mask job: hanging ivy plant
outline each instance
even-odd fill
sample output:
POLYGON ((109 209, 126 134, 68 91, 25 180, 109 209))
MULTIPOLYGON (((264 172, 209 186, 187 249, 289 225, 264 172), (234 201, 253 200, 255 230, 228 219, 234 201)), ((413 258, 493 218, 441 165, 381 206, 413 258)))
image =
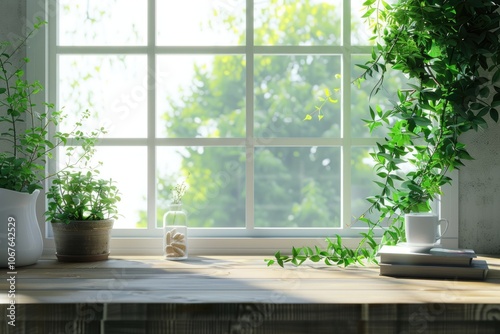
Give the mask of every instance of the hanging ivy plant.
POLYGON ((441 187, 452 182, 449 172, 464 165, 464 161, 472 159, 464 144, 460 141, 461 135, 469 131, 487 127, 489 118, 498 123, 500 99, 500 6, 496 0, 401 0, 392 6, 382 0, 369 0, 364 3, 366 10, 364 16, 371 21, 376 42, 370 62, 359 65, 365 72, 359 77, 360 82, 372 76, 378 78, 371 94, 375 94, 383 88, 385 78, 390 71, 402 71, 413 83, 397 91, 398 101, 390 110, 370 107, 366 122, 371 131, 382 126, 388 127, 387 137, 376 148, 372 154, 378 178, 375 183, 380 186, 380 193, 368 199, 370 206, 367 212, 376 212, 377 219, 373 220, 364 215, 358 218, 369 226, 356 250, 347 248, 339 236, 335 240, 327 239, 327 249, 293 248, 290 256, 277 252, 274 259, 267 260, 268 265, 276 263, 282 266, 289 261, 297 266, 307 260, 345 266, 355 263, 376 262, 375 255, 381 244, 394 244, 405 239, 401 215, 408 212, 430 211, 429 203, 441 194, 441 187), (385 221, 390 222, 380 241, 376 241, 374 232, 385 221), (402 165, 413 167, 407 172, 403 171, 402 165))

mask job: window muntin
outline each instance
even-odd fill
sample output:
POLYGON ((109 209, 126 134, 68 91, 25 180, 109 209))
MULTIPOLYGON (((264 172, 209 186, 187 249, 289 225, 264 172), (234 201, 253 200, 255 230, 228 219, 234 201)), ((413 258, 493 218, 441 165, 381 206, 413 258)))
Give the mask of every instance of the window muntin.
MULTIPOLYGON (((200 216, 211 217, 204 223, 194 217, 194 236, 321 236, 334 234, 355 235, 349 229, 353 214, 362 211, 358 204, 366 205, 364 198, 368 190, 359 191, 358 170, 368 170, 370 165, 365 156, 377 139, 369 136, 358 119, 367 109, 362 103, 370 92, 357 93, 351 83, 356 74, 354 64, 363 57, 370 57, 371 49, 355 30, 354 8, 351 1, 256 1, 213 1, 207 8, 219 7, 217 18, 209 17, 219 34, 228 21, 215 22, 225 15, 234 13, 235 30, 215 42, 206 28, 199 36, 191 36, 187 31, 200 23, 189 20, 189 28, 164 24, 165 5, 176 6, 176 2, 145 0, 135 2, 141 9, 134 14, 138 21, 123 27, 146 24, 145 34, 125 32, 128 37, 118 36, 110 42, 103 39, 92 42, 85 36, 70 34, 63 39, 58 31, 69 24, 58 25, 50 31, 60 38, 51 40, 49 56, 59 60, 51 70, 59 76, 56 81, 59 106, 73 104, 72 97, 83 107, 87 103, 96 110, 91 125, 104 125, 112 128, 99 145, 104 163, 118 155, 120 172, 130 176, 118 186, 127 194, 134 192, 128 186, 141 184, 140 196, 126 203, 126 208, 136 208, 117 221, 115 234, 126 236, 155 236, 167 204, 167 183, 187 174, 195 185, 218 184, 206 172, 223 173, 229 168, 230 177, 218 191, 227 191, 224 195, 201 196, 193 185, 192 201, 186 196, 185 207, 202 208, 200 216), (325 88, 332 92, 337 103, 325 105, 325 117, 322 121, 302 122, 306 113, 313 110, 325 88), (270 181, 273 177, 281 182, 284 178, 291 182, 276 190, 294 193, 292 197, 270 201, 267 197, 274 189, 270 181), (289 27, 293 22, 306 22, 315 27, 299 29, 299 36, 311 38, 306 41, 297 39, 292 28, 280 34, 274 31, 276 27, 289 27), (75 93, 63 86, 82 76, 80 83, 93 82, 94 86, 75 93), (306 208, 311 203, 326 210, 324 215, 308 216, 306 208), (118 69, 117 76, 96 71, 95 63, 118 69), (115 85, 125 92, 128 100, 110 98, 115 85), (284 16, 270 17, 271 13, 283 13, 282 6, 292 18, 281 25, 277 23, 284 16), (72 73, 66 73, 75 59, 86 65, 72 73), (273 162, 286 168, 266 172, 264 166, 273 162), (295 156, 307 157, 302 170, 293 167, 300 159, 295 156), (232 212, 233 219, 217 220, 225 211, 232 212), (295 223, 296 215, 307 217, 295 223), (290 162, 280 161, 284 157, 290 157, 290 162), (167 31, 176 38, 167 39, 167 31), (183 32, 190 36, 179 40, 183 32), (321 193, 321 200, 313 199, 321 193), (238 38, 229 35, 238 32, 238 38), (325 17, 331 18, 326 25, 325 17)), ((82 1, 99 11, 111 11, 124 0, 82 1)), ((99 24, 113 22, 110 15, 101 15, 99 24)), ((195 9, 198 2, 183 1, 195 9)))

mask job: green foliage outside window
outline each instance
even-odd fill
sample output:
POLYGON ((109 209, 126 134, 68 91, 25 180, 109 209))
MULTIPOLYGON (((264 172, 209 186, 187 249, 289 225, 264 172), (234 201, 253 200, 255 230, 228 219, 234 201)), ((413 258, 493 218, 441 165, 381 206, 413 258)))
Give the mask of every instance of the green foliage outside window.
MULTIPOLYGON (((256 137, 269 138, 306 137, 340 138, 341 124, 341 95, 339 91, 341 84, 341 55, 254 55, 254 131, 256 137), (316 108, 318 100, 325 91, 329 91, 331 101, 339 103, 324 105, 328 115, 319 123, 303 123, 304 114, 316 108)), ((298 148, 258 147, 255 151, 255 198, 255 227, 341 227, 340 188, 340 148, 298 148)), ((162 116, 169 137, 182 138, 205 137, 228 138, 244 138, 246 117, 245 60, 243 56, 216 55, 211 66, 197 66, 189 89, 181 92, 181 98, 166 96, 169 108, 162 116)), ((196 227, 244 227, 245 211, 245 151, 241 148, 208 148, 188 147, 182 150, 182 175, 189 175, 190 192, 185 197, 183 202, 190 215, 190 225, 196 227), (219 180, 213 176, 225 174, 230 181, 219 180)), ((259 20, 255 25, 254 41, 256 45, 319 45, 340 44, 341 21, 339 6, 311 1, 270 1, 269 6, 254 14, 259 20)), ((361 199, 376 189, 371 181, 370 164, 366 162, 370 151, 370 147, 360 147, 353 151, 352 178, 361 186, 361 199)), ((366 116, 368 93, 353 86, 351 101, 352 134, 356 137, 365 138, 370 136, 368 129, 360 120, 366 116)), ((170 195, 169 190, 176 178, 161 174, 158 190, 157 217, 162 217, 170 195)), ((355 198, 355 212, 361 213, 366 205, 355 198)), ((396 77, 387 79, 388 84, 398 85, 402 79, 396 77)), ((353 66, 350 73, 344 74, 354 78, 361 72, 353 66)), ((227 16, 226 21, 238 27, 237 17, 227 16)), ((365 62, 367 57, 354 55, 353 61, 365 62)), ((390 100, 387 95, 381 99, 390 100)))

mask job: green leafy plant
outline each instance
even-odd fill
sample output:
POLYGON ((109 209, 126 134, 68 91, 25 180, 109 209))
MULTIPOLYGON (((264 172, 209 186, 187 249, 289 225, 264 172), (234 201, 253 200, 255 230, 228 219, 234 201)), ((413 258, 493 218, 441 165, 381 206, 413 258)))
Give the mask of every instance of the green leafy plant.
POLYGON ((117 219, 117 203, 121 200, 119 191, 114 183, 111 179, 101 179, 96 177, 93 171, 81 172, 71 172, 65 171, 56 176, 47 194, 48 201, 48 208, 45 214, 48 220, 52 222, 58 222, 68 223, 72 221, 117 219))
POLYGON ((72 157, 72 163, 68 163, 61 169, 64 170, 81 163, 86 165, 94 151, 94 145, 100 135, 105 132, 103 128, 89 133, 84 133, 80 129, 84 120, 90 117, 89 111, 83 112, 80 119, 69 132, 51 131, 65 120, 66 116, 63 111, 55 110, 52 103, 43 103, 38 105, 33 102, 35 95, 40 94, 43 89, 41 82, 28 82, 25 78, 24 65, 29 62, 29 58, 24 58, 19 61, 16 61, 26 41, 46 23, 40 20, 29 33, 16 44, 8 42, 0 42, 0 143, 5 143, 9 148, 0 153, 0 188, 32 193, 35 189, 41 189, 43 185, 42 181, 52 176, 47 174, 45 168, 47 159, 51 159, 56 149, 61 146, 65 146, 70 138, 74 139, 74 143, 82 149, 77 151, 76 146, 68 147, 66 153, 68 157, 72 157))
POLYGON ((398 90, 398 100, 391 109, 384 110, 380 107, 370 107, 369 116, 365 121, 371 131, 381 126, 388 127, 387 137, 376 148, 372 154, 379 179, 374 181, 380 188, 380 193, 367 199, 370 204, 368 211, 357 219, 366 223, 369 227, 358 247, 352 250, 343 245, 340 236, 335 242, 328 239, 327 249, 293 248, 291 256, 275 253, 275 259, 267 260, 269 265, 276 263, 282 266, 288 262, 298 265, 308 259, 314 261, 324 260, 328 264, 346 265, 374 261, 376 252, 382 244, 393 244, 404 240, 403 214, 409 212, 430 211, 430 202, 440 195, 442 186, 451 183, 449 172, 464 165, 464 161, 473 159, 460 140, 461 135, 469 131, 487 127, 488 118, 498 123, 500 100, 500 7, 498 3, 490 0, 453 1, 447 0, 401 0, 392 6, 382 0, 367 0, 365 17, 371 20, 376 43, 371 60, 364 64, 359 65, 364 71, 358 83, 372 76, 379 78, 371 93, 376 94, 383 88, 384 80, 389 71, 401 71, 414 83, 398 90), (379 242, 375 240, 375 229, 379 229, 383 222, 390 222, 379 242), (377 219, 367 219, 369 212, 376 212, 377 219))

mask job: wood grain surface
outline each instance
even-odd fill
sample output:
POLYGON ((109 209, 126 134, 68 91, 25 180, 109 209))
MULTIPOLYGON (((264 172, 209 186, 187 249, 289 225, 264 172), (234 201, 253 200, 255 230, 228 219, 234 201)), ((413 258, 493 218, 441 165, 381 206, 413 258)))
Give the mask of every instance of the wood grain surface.
POLYGON ((112 257, 107 261, 88 263, 60 263, 52 259, 41 260, 35 265, 16 269, 16 327, 8 325, 8 290, 10 286, 6 280, 0 281, 0 311, 4 316, 0 320, 0 333, 15 334, 75 333, 84 334, 109 334, 138 333, 142 334, 241 333, 263 334, 296 333, 355 333, 396 334, 411 333, 500 334, 500 259, 495 257, 480 257, 488 262, 490 269, 486 281, 466 281, 427 279, 405 279, 380 276, 378 266, 339 268, 310 263, 300 267, 288 266, 284 269, 277 266, 267 267, 262 257, 207 257, 191 257, 186 261, 167 261, 157 257, 112 257))
MULTIPOLYGON (((218 256, 214 257, 196 257, 183 261, 169 261, 153 257, 129 257, 111 258, 107 261, 87 263, 61 263, 54 260, 41 260, 35 265, 16 269, 16 303, 85 303, 90 301, 101 303, 297 303, 356 304, 429 303, 500 303, 500 259, 492 257, 480 257, 487 260, 490 268, 486 281, 465 281, 429 279, 405 279, 380 276, 378 266, 339 268, 326 266, 322 264, 307 264, 300 267, 288 266, 284 269, 277 266, 267 267, 262 257, 230 257, 218 256)), ((8 291, 8 282, 4 279, 0 283, 0 291, 8 291)), ((7 294, 0 294, 0 303, 8 302, 7 294)))

